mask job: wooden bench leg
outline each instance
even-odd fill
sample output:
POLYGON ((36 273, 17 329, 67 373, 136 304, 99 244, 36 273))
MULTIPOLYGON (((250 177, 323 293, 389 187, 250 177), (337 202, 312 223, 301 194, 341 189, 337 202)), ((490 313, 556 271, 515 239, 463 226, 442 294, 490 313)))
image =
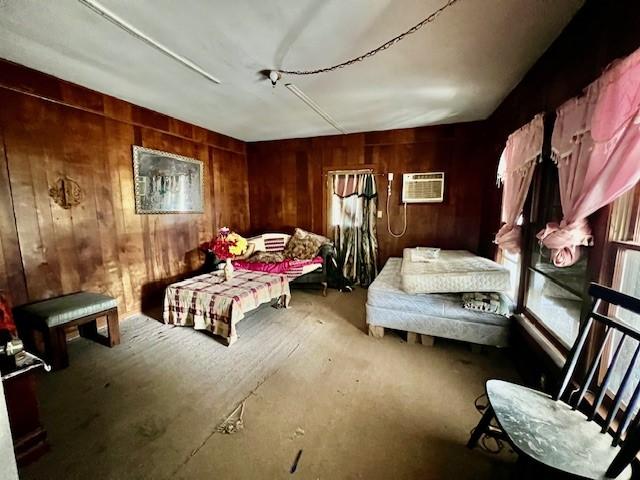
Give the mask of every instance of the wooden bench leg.
POLYGON ((369 336, 376 338, 383 338, 384 336, 384 327, 380 326, 370 325, 369 323, 368 328, 368 332, 369 336))
POLYGON ((107 313, 108 344, 109 348, 120 344, 120 337, 119 326, 118 313, 117 309, 113 309, 107 313))
POLYGON ((95 341, 98 337, 97 323, 95 319, 94 320, 84 324, 78 326, 78 331, 80 336, 84 338, 90 339, 95 341))
POLYGON ((53 327, 44 333, 46 349, 48 358, 53 370, 59 370, 68 367, 69 363, 67 348, 66 335, 64 329, 64 325, 60 327, 53 327))

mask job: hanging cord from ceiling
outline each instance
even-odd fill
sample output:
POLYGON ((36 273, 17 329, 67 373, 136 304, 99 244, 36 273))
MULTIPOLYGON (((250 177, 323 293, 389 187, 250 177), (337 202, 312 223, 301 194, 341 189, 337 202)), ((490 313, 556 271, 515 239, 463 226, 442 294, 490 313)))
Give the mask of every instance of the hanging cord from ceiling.
POLYGON ((292 70, 278 69, 273 71, 281 74, 296 75, 310 75, 327 72, 339 69, 364 60, 373 56, 380 52, 389 48, 399 42, 406 37, 416 32, 429 23, 433 22, 439 15, 460 0, 448 0, 447 2, 428 16, 408 30, 400 34, 376 48, 354 58, 332 66, 310 70, 292 70))

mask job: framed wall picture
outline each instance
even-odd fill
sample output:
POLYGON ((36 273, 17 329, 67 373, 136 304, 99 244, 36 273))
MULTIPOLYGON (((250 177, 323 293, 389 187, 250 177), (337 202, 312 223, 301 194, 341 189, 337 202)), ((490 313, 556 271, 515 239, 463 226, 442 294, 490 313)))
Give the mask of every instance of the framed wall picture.
POLYGON ((134 182, 136 213, 141 214, 193 213, 203 213, 203 163, 198 160, 174 154, 133 145, 134 182))

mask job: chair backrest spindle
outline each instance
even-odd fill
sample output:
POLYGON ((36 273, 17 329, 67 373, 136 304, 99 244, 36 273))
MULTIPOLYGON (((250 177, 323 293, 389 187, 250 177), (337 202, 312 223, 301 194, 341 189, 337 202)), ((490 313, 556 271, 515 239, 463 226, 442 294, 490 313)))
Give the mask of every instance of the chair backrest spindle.
MULTIPOLYGON (((625 412, 615 435, 612 443, 614 446, 619 444, 623 435, 624 435, 632 420, 640 399, 640 382, 638 382, 631 398, 628 404, 625 412)), ((636 418, 633 423, 637 428, 638 418, 636 418)))
POLYGON ((613 404, 609 410, 605 423, 602 428, 603 433, 608 430, 618 411, 623 400, 625 391, 629 382, 631 375, 639 354, 640 354, 640 343, 638 343, 635 350, 631 361, 627 369, 615 396, 613 404))
POLYGON ((623 347, 623 345, 627 337, 625 332, 623 333, 607 370, 601 386, 600 387, 598 395, 588 418, 589 421, 593 421, 597 413, 607 392, 608 387, 613 376, 612 374, 623 347))
POLYGON ((585 379, 582 383, 578 396, 578 397, 572 408, 577 409, 581 403, 593 380, 596 372, 600 366, 600 361, 608 341, 615 329, 610 327, 606 327, 605 339, 601 342, 597 353, 594 357, 585 379))

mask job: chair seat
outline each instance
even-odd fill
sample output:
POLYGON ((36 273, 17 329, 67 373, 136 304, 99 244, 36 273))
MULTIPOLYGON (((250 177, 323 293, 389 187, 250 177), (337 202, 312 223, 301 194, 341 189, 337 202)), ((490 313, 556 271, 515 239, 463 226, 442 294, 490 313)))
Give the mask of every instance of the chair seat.
POLYGON ((20 315, 32 319, 37 319, 45 322, 49 328, 66 324, 72 321, 118 307, 116 299, 103 294, 87 292, 76 293, 46 300, 22 306, 17 309, 20 315))
MULTIPOLYGON (((555 401, 548 395, 526 387, 498 380, 489 380, 486 385, 487 395, 498 422, 516 450, 541 463, 560 471, 591 479, 605 479, 605 473, 620 448, 611 446, 612 439, 610 435, 600 433, 600 427, 593 421, 589 422, 584 414, 573 410, 563 401, 555 401)), ((628 467, 617 479, 627 479, 631 477, 631 467, 628 467)))

